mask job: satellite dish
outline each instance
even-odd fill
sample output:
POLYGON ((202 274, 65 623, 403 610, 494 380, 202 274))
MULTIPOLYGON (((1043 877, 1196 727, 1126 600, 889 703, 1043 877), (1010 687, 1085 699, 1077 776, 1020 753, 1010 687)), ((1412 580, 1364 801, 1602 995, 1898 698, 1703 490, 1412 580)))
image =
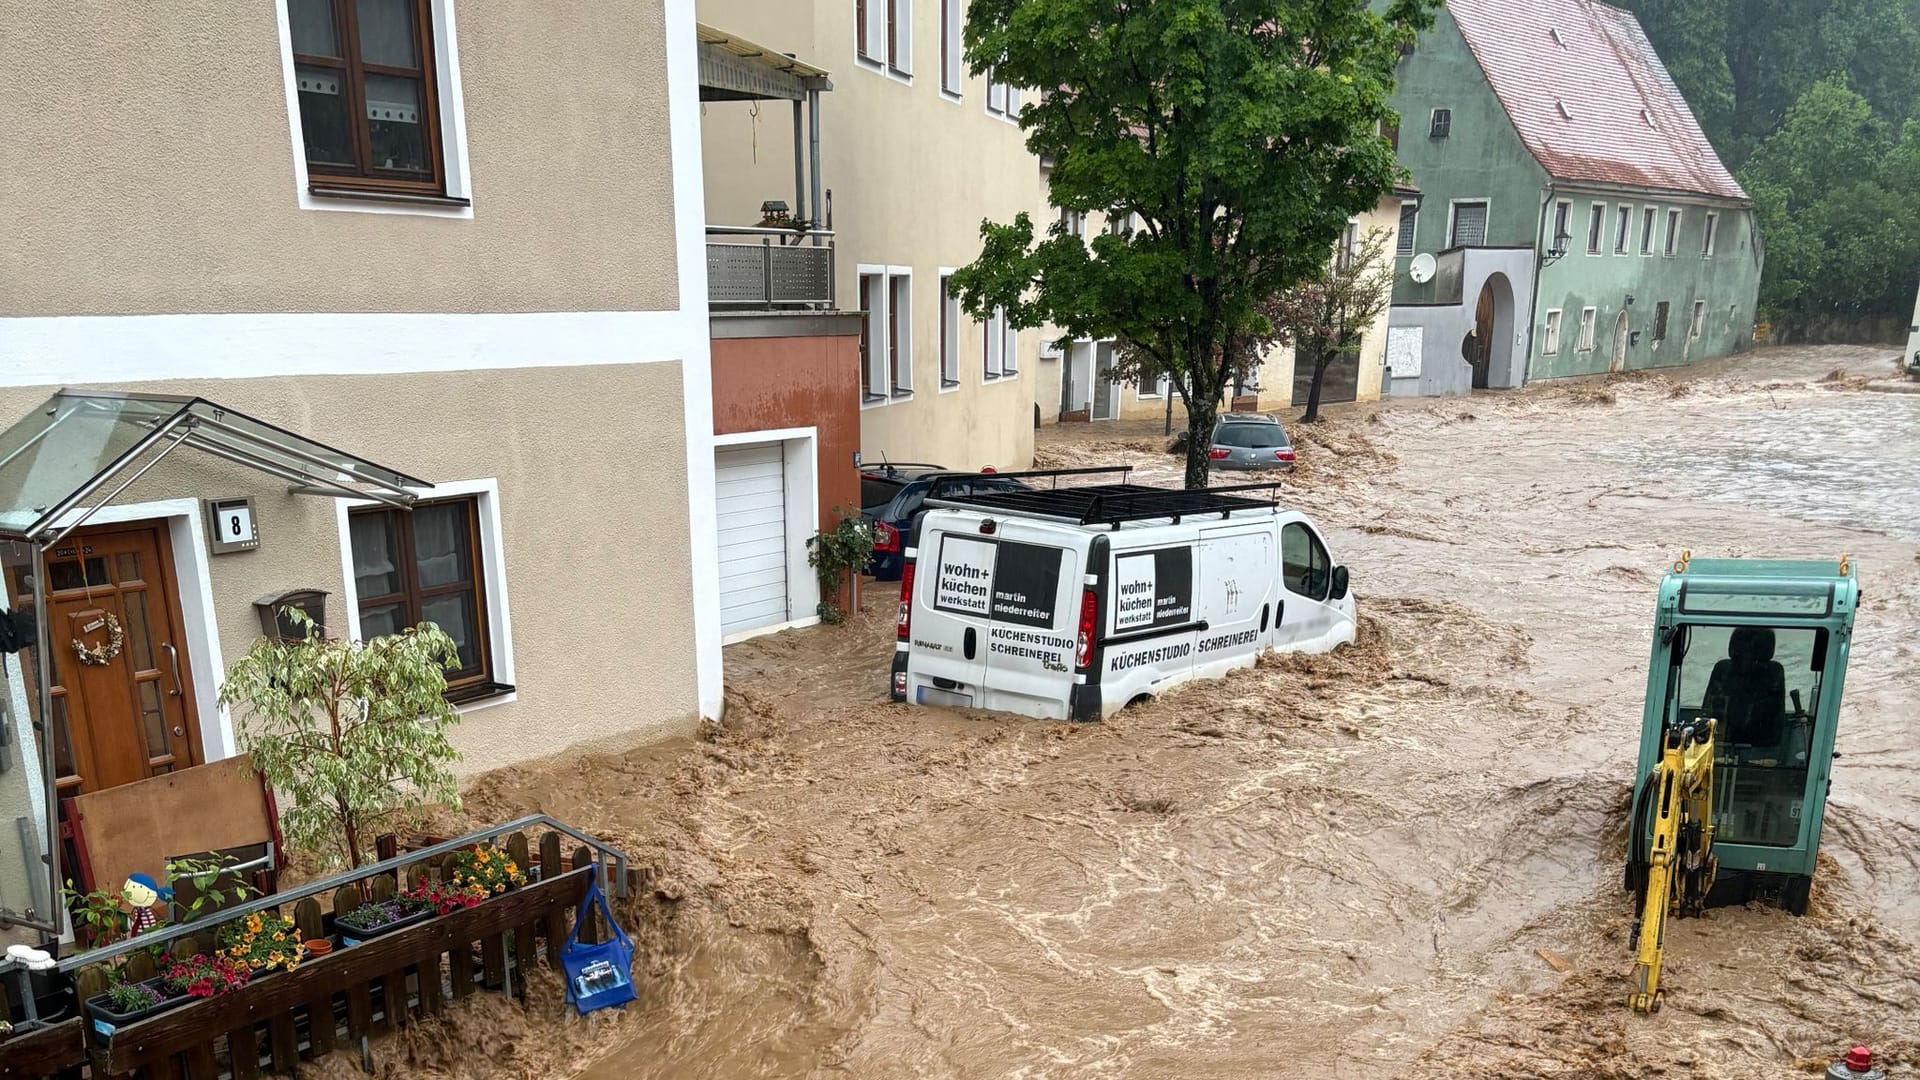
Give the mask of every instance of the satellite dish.
POLYGON ((1434 256, 1428 253, 1421 253, 1411 261, 1409 268, 1409 276, 1414 283, 1426 283, 1434 277, 1437 267, 1437 262, 1434 256))

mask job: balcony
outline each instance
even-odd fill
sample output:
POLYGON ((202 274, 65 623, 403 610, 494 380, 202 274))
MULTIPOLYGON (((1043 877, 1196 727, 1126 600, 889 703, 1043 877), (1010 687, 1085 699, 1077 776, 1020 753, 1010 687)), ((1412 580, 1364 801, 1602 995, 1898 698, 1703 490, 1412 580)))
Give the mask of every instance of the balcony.
POLYGON ((831 309, 834 303, 834 250, 831 231, 799 228, 708 226, 706 246, 709 303, 718 309, 831 309))

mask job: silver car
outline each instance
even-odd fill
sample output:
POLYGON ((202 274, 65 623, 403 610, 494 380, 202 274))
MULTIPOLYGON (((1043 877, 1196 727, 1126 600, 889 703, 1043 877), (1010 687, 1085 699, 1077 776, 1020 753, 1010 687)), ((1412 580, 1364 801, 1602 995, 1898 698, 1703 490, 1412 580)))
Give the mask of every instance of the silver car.
POLYGON ((1212 469, 1261 470, 1277 469, 1291 470, 1297 459, 1283 426, 1274 418, 1263 416, 1235 416, 1218 421, 1212 436, 1209 456, 1212 469))

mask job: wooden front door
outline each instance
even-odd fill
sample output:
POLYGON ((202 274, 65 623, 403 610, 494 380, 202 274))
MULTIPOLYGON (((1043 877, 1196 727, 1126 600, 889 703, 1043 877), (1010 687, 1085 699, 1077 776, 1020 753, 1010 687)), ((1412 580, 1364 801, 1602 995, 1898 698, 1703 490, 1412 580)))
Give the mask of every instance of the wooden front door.
MULTIPOLYGON (((164 524, 138 523, 77 530, 45 555, 49 637, 51 641, 53 734, 58 789, 61 797, 118 786, 200 762, 199 737, 170 541, 164 524)), ((32 603, 29 582, 10 581, 16 604, 32 603)))

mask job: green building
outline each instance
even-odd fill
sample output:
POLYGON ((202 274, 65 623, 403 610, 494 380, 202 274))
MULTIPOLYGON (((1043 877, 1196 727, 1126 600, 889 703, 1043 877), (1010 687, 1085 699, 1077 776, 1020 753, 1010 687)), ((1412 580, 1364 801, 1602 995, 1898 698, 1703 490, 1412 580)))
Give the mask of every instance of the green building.
POLYGON ((1739 351, 1750 342, 1763 255, 1750 199, 1722 164, 1632 13, 1592 0, 1451 0, 1401 65, 1397 95, 1399 156, 1422 195, 1403 204, 1387 357, 1390 394, 1457 394, 1479 387, 1517 387, 1527 380, 1671 366, 1739 351))

